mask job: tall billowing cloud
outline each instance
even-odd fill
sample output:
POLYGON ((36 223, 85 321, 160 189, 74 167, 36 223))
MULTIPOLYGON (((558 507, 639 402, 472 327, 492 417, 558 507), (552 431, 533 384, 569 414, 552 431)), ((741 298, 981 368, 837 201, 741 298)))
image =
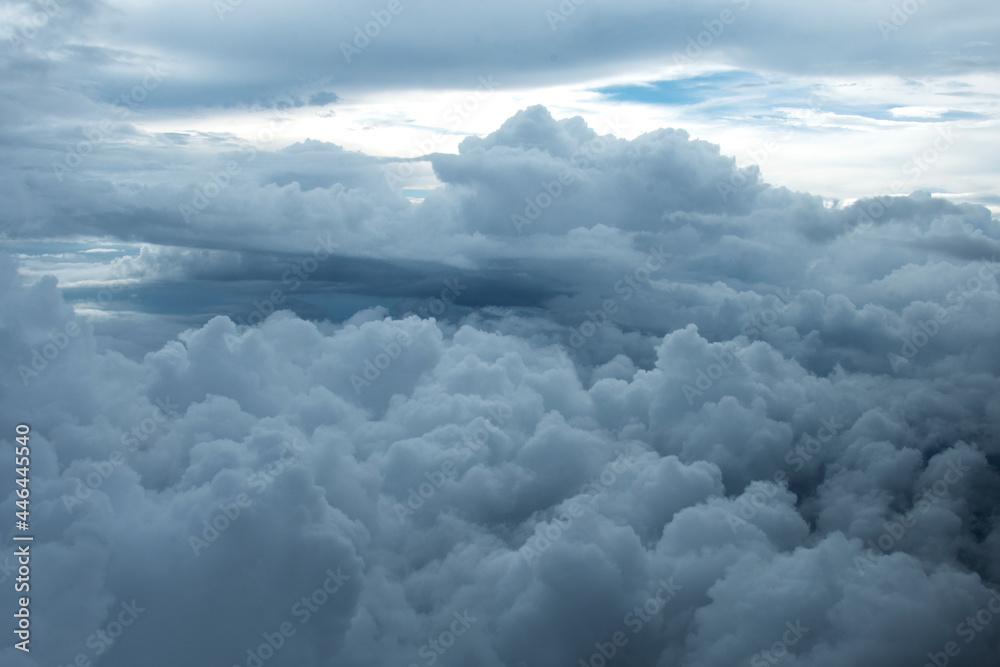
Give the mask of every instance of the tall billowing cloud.
MULTIPOLYGON (((181 223, 200 176, 186 167, 169 174, 137 171, 134 186, 69 175, 64 198, 9 235, 25 241, 64 234, 67 210, 86 211, 87 233, 146 246, 103 267, 126 285, 109 300, 117 306, 166 285, 194 302, 203 291, 231 289, 257 318, 211 317, 144 349, 114 345, 106 318, 76 312, 54 279, 26 280, 31 256, 2 258, 2 457, 13 458, 15 423, 32 425, 33 651, 2 650, 3 664, 37 667, 91 662, 103 665, 699 665, 991 665, 1000 651, 999 381, 996 223, 985 209, 916 193, 839 205, 776 187, 681 130, 660 130, 626 141, 531 106, 485 137, 465 139, 458 154, 427 156, 443 186, 412 205, 386 182, 400 166, 316 142, 256 153, 200 213, 181 223), (376 296, 386 303, 334 318, 319 297, 376 296)), ((9 540, 0 552, 8 585, 17 571, 9 540)), ((12 478, 0 481, 4 513, 15 512, 12 478)), ((162 304, 142 312, 154 328, 171 316, 162 304)), ((226 149, 216 157, 219 170, 238 157, 226 149)), ((118 285, 95 273, 80 285, 118 285)), ((144 149, 163 156, 179 149, 166 145, 144 149)))

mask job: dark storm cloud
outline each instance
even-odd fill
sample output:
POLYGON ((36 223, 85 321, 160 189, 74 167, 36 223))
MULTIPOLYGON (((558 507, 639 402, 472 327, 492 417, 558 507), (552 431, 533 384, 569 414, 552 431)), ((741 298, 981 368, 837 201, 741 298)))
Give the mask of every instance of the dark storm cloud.
MULTIPOLYGON (((4 311, 23 315, 4 319, 6 407, 35 428, 33 494, 38 535, 36 609, 77 603, 73 618, 39 614, 38 626, 51 640, 20 664, 54 664, 96 654, 94 635, 114 622, 122 601, 143 611, 101 661, 107 664, 174 664, 177 659, 244 665, 265 654, 272 664, 429 664, 573 664, 603 650, 617 633, 629 640, 614 650, 626 664, 718 665, 751 662, 780 643, 803 664, 868 663, 914 665, 952 641, 962 642, 962 664, 983 664, 999 647, 993 625, 956 627, 989 603, 996 576, 997 373, 956 367, 929 379, 841 371, 817 378, 778 346, 743 336, 713 344, 690 325, 656 339, 653 364, 642 370, 620 357, 585 384, 564 346, 547 342, 544 322, 498 314, 504 334, 473 326, 445 329, 415 317, 392 319, 376 308, 339 325, 312 324, 282 313, 244 335, 221 317, 136 361, 96 350, 88 324, 63 304, 52 280, 24 288, 5 259, 4 311), (83 330, 24 383, 17 372, 74 320, 83 330), (275 652, 266 646, 284 624, 289 632, 275 652), (172 644, 171 652, 150 654, 149 645, 172 644)), ((967 361, 985 362, 987 351, 968 348, 967 361)))
MULTIPOLYGON (((733 110, 713 93, 768 82, 763 74, 942 76, 995 70, 997 15, 980 2, 796 3, 756 0, 680 4, 516 1, 499 4, 422 1, 271 4, 233 0, 125 4, 58 0, 10 5, 0 35, 0 225, 17 258, 0 252, 0 456, 13 460, 15 423, 32 425, 33 652, 0 649, 3 665, 42 667, 91 661, 104 665, 593 665, 857 665, 993 664, 1000 651, 1000 374, 997 222, 984 207, 907 190, 843 205, 764 182, 758 166, 741 168, 717 146, 666 127, 633 138, 531 105, 485 136, 464 139, 457 154, 420 149, 441 185, 413 205, 395 179, 416 151, 380 158, 310 139, 279 149, 290 112, 308 106, 339 112, 350 94, 413 86, 453 88, 490 74, 510 89, 587 80, 650 64, 738 66, 741 72, 603 90, 606 97, 733 110), (181 130, 170 120, 222 109, 259 111, 270 125, 260 132, 181 130), (83 262, 81 248, 120 242, 139 245, 83 262), (69 288, 41 275, 46 260, 77 281, 69 288)), ((832 109, 871 120, 920 117, 856 100, 832 109)), ((3 512, 16 511, 12 475, 0 480, 3 512)), ((13 550, 0 547, 0 584, 10 585, 13 550)), ((939 119, 983 120, 970 111, 943 110, 939 119)), ((771 84, 776 103, 791 99, 790 84, 771 84)))
MULTIPOLYGON (((12 457, 14 423, 32 423, 36 631, 45 639, 29 657, 4 648, 3 663, 38 667, 100 657, 102 664, 355 665, 596 665, 613 651, 620 665, 765 665, 781 653, 793 665, 919 665, 957 641, 955 664, 982 665, 998 654, 998 621, 966 621, 998 600, 1000 409, 996 224, 986 209, 914 192, 833 207, 820 196, 772 186, 711 144, 670 128, 624 140, 533 105, 487 136, 464 139, 458 154, 426 156, 442 186, 414 205, 390 182, 400 163, 309 140, 279 150, 222 133, 158 134, 136 120, 140 110, 246 105, 274 110, 272 134, 280 134, 284 108, 333 103, 341 81, 376 87, 421 74, 426 85, 447 85, 457 73, 531 69, 520 81, 539 82, 680 48, 709 15, 740 2, 686 9, 639 3, 612 14, 600 3, 582 3, 553 29, 544 4, 404 6, 347 68, 338 44, 382 7, 340 5, 335 26, 321 19, 334 9, 199 3, 124 9, 140 17, 137 30, 114 49, 84 43, 106 11, 93 9, 61 59, 42 54, 70 28, 56 20, 2 65, 21 81, 98 69, 76 87, 27 86, 0 104, 5 119, 0 199, 8 242, 91 237, 142 244, 138 254, 116 253, 92 280, 63 293, 51 277, 29 284, 8 255, 0 256, 3 456, 12 457), (124 604, 137 616, 111 645, 98 638, 116 624, 124 604), (443 56, 474 36, 478 44, 458 68, 443 56), (141 54, 169 51, 170 63, 141 54)), ((806 70, 864 70, 884 7, 870 4, 864 40, 856 16, 825 5, 807 23, 797 7, 761 2, 748 7, 712 48, 736 58, 770 29, 792 35, 754 50, 748 59, 806 70)), ((991 19, 960 18, 944 25, 929 2, 889 42, 891 52, 913 67, 957 68, 948 53, 925 53, 918 40, 947 29, 958 41, 990 29, 991 19)), ((15 511, 10 477, 0 482, 4 512, 15 511)))
MULTIPOLYGON (((286 272, 322 247, 334 258, 309 271, 306 292, 332 291, 402 299, 432 297, 446 278, 457 278, 470 285, 460 304, 545 308, 565 326, 590 321, 661 335, 692 322, 714 340, 746 335, 790 346, 812 371, 827 373, 838 363, 856 370, 885 371, 888 352, 929 313, 909 322, 901 310, 915 299, 955 307, 954 290, 992 260, 997 243, 988 210, 921 194, 864 199, 844 208, 830 208, 818 197, 766 185, 755 168, 740 169, 714 145, 690 139, 682 130, 657 130, 630 141, 599 135, 578 118, 555 121, 544 107, 532 107, 514 116, 492 135, 464 140, 457 155, 434 154, 428 157, 443 185, 414 206, 388 183, 398 166, 323 142, 307 141, 276 151, 239 143, 201 162, 204 153, 165 142, 119 151, 116 137, 97 147, 77 169, 58 174, 8 165, 8 235, 25 238, 85 234, 153 244, 136 257, 112 261, 119 279, 233 282, 264 279, 287 289, 286 272), (960 262, 947 270, 947 285, 907 267, 952 258, 960 262), (865 287, 898 274, 922 288, 890 291, 865 287), (784 292, 787 303, 766 323, 750 321, 784 292), (129 159, 130 186, 113 183, 108 171, 129 159)), ((929 360, 965 343, 938 338, 924 353, 929 360)), ((270 288, 248 286, 246 301, 268 294, 270 288)), ((961 309, 955 320, 974 317, 974 310, 961 309)), ((990 289, 979 289, 973 299, 989 298, 990 289)))

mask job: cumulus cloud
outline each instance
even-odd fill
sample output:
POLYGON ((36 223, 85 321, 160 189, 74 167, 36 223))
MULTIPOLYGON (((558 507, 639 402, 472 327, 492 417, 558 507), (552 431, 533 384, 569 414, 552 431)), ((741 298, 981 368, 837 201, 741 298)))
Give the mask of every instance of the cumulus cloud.
MULTIPOLYGON (((18 423, 31 427, 31 653, 0 647, 2 665, 287 665, 684 666, 994 665, 1000 652, 1000 382, 997 218, 988 210, 991 167, 954 143, 986 145, 996 104, 985 92, 995 77, 997 16, 975 2, 827 5, 721 0, 689 6, 663 2, 335 3, 174 2, 56 1, 10 3, 0 17, 0 403, 0 457, 14 461, 18 423), (701 126, 665 128, 678 107, 712 122, 783 128, 785 138, 738 161, 701 126), (775 161, 805 151, 831 191, 802 192, 765 178, 775 161), (838 170, 875 173, 886 180, 839 202, 838 170), (906 136, 906 151, 876 157, 882 144, 856 145, 891 126, 906 136), (931 167, 947 163, 969 188, 941 197, 931 167), (639 106, 656 124, 627 129, 639 106), (476 87, 437 110, 444 93, 476 87)), ((0 585, 14 587, 18 562, 12 527, 0 549, 0 585)), ((15 475, 0 477, 0 509, 10 518, 19 508, 15 475)), ((4 594, 0 609, 11 620, 19 601, 4 594)))
MULTIPOLYGON (((404 165, 312 140, 277 150, 220 136, 199 139, 201 152, 143 130, 132 149, 91 155, 93 168, 53 176, 10 164, 4 198, 19 205, 6 239, 23 247, 72 235, 134 243, 136 248, 72 273, 91 308, 76 308, 55 278, 25 279, 33 254, 0 255, 3 418, 1 455, 13 458, 15 424, 32 426, 33 652, 3 648, 3 664, 39 666, 100 659, 101 664, 361 665, 365 664, 598 665, 611 658, 630 665, 841 664, 919 665, 955 642, 954 664, 984 665, 1000 651, 997 616, 1000 536, 997 507, 1000 408, 996 223, 985 208, 916 193, 831 206, 819 196, 772 186, 711 144, 667 128, 625 140, 533 105, 487 136, 466 138, 457 154, 426 155, 442 185, 413 205, 386 178, 404 165), (159 339, 107 322, 109 314, 141 313, 159 339), (178 311, 190 318, 176 335, 178 311)), ((13 479, 0 481, 4 512, 15 512, 13 479)))
MULTIPOLYGON (((912 196, 891 201, 892 214, 848 237, 865 202, 843 210, 751 180, 737 202, 721 200, 716 186, 735 166, 714 147, 666 130, 628 142, 608 136, 600 155, 578 156, 598 136, 579 120, 559 121, 534 107, 452 157, 431 158, 445 187, 383 222, 396 230, 422 223, 410 238, 438 264, 408 262, 400 239, 369 259, 421 279, 418 289, 355 271, 357 284, 412 298, 411 307, 371 308, 343 321, 309 321, 281 308, 250 328, 219 316, 131 358, 100 344, 93 324, 66 304, 54 279, 26 284, 13 258, 3 258, 4 433, 23 421, 32 425, 33 609, 37 644, 30 655, 4 648, 9 665, 69 664, 81 655, 104 664, 457 664, 516 665, 600 664, 611 653, 620 664, 921 664, 955 643, 955 664, 985 665, 1000 649, 992 608, 997 609, 998 368, 990 344, 996 332, 994 264, 900 241, 946 234, 986 244, 996 235, 982 211, 912 196), (523 235, 510 226, 509 211, 565 169, 578 178, 523 235), (429 287, 450 270, 459 277, 450 290, 473 299, 462 309, 429 287), (527 291, 483 289, 509 274, 527 291), (448 263, 435 243, 463 247, 464 259, 448 263)), ((136 280, 238 280, 289 255, 222 245, 215 249, 153 248, 117 261, 136 280)), ((369 222, 341 235, 305 283, 335 285, 332 262, 364 260, 358 244, 379 235, 372 210, 358 214, 369 222)), ((387 206, 377 171, 351 191, 387 206)), ((294 185, 297 208, 340 187, 294 185)), ((206 240, 225 236, 200 220, 181 232, 206 240)), ((299 217, 300 249, 321 228, 299 217)), ((257 184, 264 198, 288 186, 257 184)), ((280 173, 277 154, 259 173, 280 173)), ((15 511, 8 479, 3 510, 15 511)), ((14 439, 4 436, 3 456, 13 456, 14 439)), ((346 154, 303 146, 341 161, 346 154)))

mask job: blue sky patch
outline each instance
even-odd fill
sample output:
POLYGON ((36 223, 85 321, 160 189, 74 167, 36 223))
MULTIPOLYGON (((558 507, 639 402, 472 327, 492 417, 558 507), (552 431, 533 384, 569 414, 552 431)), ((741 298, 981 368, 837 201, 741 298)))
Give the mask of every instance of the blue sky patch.
POLYGON ((728 96, 742 88, 766 85, 764 79, 758 75, 740 70, 733 70, 681 79, 663 80, 641 85, 623 85, 606 87, 596 90, 613 101, 634 102, 665 105, 688 105, 701 103, 717 96, 728 96))

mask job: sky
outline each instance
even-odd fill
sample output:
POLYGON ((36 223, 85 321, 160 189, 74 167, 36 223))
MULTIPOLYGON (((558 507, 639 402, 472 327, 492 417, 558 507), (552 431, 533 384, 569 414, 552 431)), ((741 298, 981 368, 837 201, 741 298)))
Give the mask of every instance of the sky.
POLYGON ((13 463, 24 456, 21 432, 30 429, 30 582, 18 581, 18 464, 1 477, 0 606, 9 623, 0 663, 14 667, 81 665, 482 665, 487 666, 994 665, 1000 655, 1000 292, 1000 123, 1000 10, 983 0, 827 3, 756 0, 609 3, 597 0, 263 2, 259 0, 42 0, 0 6, 0 457, 13 463), (30 608, 30 649, 15 632, 17 609, 30 608))

